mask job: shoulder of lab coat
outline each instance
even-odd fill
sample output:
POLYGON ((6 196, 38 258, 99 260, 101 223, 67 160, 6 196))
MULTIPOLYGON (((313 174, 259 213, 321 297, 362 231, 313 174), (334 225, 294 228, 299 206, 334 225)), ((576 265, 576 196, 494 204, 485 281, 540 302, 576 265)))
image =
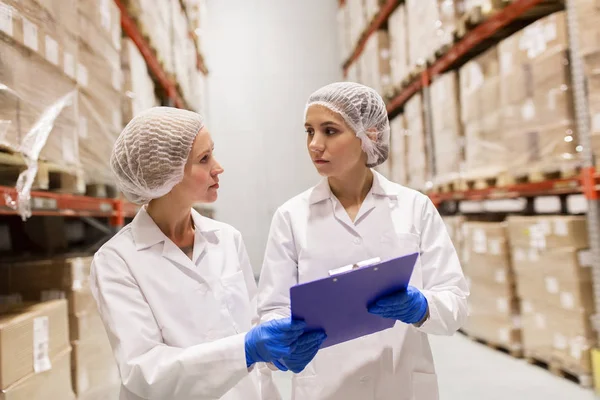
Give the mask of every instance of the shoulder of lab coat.
POLYGON ((245 334, 239 334, 209 343, 201 344, 186 348, 177 348, 168 346, 163 343, 161 331, 146 300, 128 266, 120 255, 124 252, 137 252, 129 226, 123 229, 97 252, 94 257, 90 279, 91 289, 110 340, 120 373, 123 385, 131 392, 140 397, 148 399, 188 399, 193 397, 208 398, 220 398, 249 373, 246 366, 245 351, 245 334))
POLYGON ((429 310, 429 316, 425 322, 416 329, 429 334, 444 335, 452 335, 464 324, 468 316, 467 300, 469 292, 459 259, 450 237, 447 232, 446 227, 436 208, 427 196, 420 194, 423 206, 420 218, 420 252, 423 280, 423 293, 428 302, 429 310))

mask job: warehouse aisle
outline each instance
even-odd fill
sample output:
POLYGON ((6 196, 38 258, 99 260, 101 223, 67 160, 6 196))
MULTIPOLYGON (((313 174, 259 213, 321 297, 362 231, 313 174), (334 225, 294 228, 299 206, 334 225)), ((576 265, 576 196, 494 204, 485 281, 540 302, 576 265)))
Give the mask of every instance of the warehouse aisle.
MULTIPOLYGON (((431 341, 438 371, 441 395, 439 400, 508 400, 591 400, 595 398, 592 391, 583 389, 569 381, 555 377, 543 369, 528 364, 523 360, 518 360, 499 352, 473 342, 461 335, 456 335, 452 337, 432 337, 431 341)), ((290 400, 291 383, 289 374, 277 373, 275 378, 284 400, 290 400)))

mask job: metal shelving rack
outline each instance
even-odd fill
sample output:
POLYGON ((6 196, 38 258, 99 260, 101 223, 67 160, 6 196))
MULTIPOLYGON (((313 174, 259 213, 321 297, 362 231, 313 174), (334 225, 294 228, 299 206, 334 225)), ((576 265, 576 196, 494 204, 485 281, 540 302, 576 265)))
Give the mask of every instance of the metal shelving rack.
MULTIPOLYGON (((461 66, 467 61, 537 19, 566 8, 569 43, 571 59, 570 66, 571 70, 576 116, 576 126, 582 148, 582 167, 580 175, 571 178, 546 180, 540 182, 516 184, 504 187, 496 187, 480 190, 470 190, 446 193, 432 193, 428 195, 438 207, 444 202, 469 201, 479 201, 491 199, 509 199, 523 197, 528 198, 540 196, 583 193, 587 201, 587 212, 590 247, 593 257, 593 279, 596 308, 600 313, 600 177, 595 168, 595 158, 591 147, 589 110, 586 94, 584 68, 579 49, 579 32, 574 0, 564 0, 564 5, 559 2, 554 3, 542 0, 513 0, 509 5, 492 15, 451 47, 448 52, 426 67, 421 75, 401 89, 387 104, 388 115, 392 118, 401 112, 407 100, 420 91, 427 95, 428 87, 435 76, 461 66), (537 7, 537 12, 531 13, 537 7)), ((387 17, 403 0, 387 1, 378 17, 371 22, 351 56, 343 65, 345 74, 352 63, 358 59, 369 36, 387 22, 383 17, 387 17)), ((431 126, 431 114, 426 116, 425 133, 428 140, 432 137, 431 126)), ((592 322, 596 331, 600 333, 600 314, 592 316, 592 322)))
MULTIPOLYGON (((140 208, 122 198, 112 199, 39 191, 32 191, 31 196, 32 216, 58 216, 80 218, 107 218, 109 222, 109 227, 111 231, 123 226, 127 218, 133 218, 140 208)), ((137 46, 144 58, 151 74, 157 83, 164 91, 171 106, 186 108, 186 104, 177 89, 176 84, 163 69, 157 57, 149 44, 140 31, 134 19, 129 13, 123 0, 114 0, 121 12, 121 24, 123 31, 137 46)), ((7 197, 16 198, 17 194, 15 187, 0 186, 0 215, 18 215, 17 211, 10 207, 6 201, 7 197)), ((197 68, 205 74, 208 73, 202 55, 198 53, 197 58, 197 68)))

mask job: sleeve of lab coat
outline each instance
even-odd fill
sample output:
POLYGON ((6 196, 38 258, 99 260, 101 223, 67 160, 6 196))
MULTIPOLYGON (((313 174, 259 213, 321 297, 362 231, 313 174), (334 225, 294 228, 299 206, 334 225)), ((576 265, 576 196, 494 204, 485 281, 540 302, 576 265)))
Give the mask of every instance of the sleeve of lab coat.
POLYGON ((469 293, 468 287, 455 249, 441 217, 432 202, 427 198, 423 207, 421 237, 421 260, 423 275, 423 293, 428 301, 429 309, 429 317, 418 329, 428 334, 445 335, 453 335, 464 323, 468 315, 467 300, 469 293))
MULTIPOLYGON (((258 325, 259 319, 256 310, 257 298, 256 300, 257 288, 254 273, 241 235, 238 231, 235 236, 240 264, 245 277, 248 290, 252 313, 252 326, 258 325)), ((266 363, 258 363, 255 369, 252 373, 256 373, 258 378, 260 394, 262 400, 281 400, 281 396, 279 391, 274 383, 272 376, 272 372, 266 363)))
POLYGON ((245 352, 245 334, 239 334, 209 343, 201 344, 187 348, 178 348, 165 345, 162 340, 161 331, 148 304, 123 259, 118 254, 106 249, 96 254, 93 263, 91 275, 91 289, 110 340, 120 373, 123 385, 132 393, 144 399, 165 399, 220 398, 249 373, 246 365, 245 352))
POLYGON ((272 221, 267 243, 259 284, 258 311, 261 321, 266 321, 278 318, 284 318, 291 316, 289 289, 298 282, 297 254, 293 234, 289 220, 281 210, 277 210, 272 221))

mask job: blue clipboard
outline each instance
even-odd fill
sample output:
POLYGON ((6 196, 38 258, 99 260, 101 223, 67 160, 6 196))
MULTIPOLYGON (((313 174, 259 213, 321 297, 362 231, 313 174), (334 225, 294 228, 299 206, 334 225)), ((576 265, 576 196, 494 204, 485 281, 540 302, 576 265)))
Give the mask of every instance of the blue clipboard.
POLYGON ((307 330, 318 329, 326 330, 327 338, 321 348, 329 347, 350 340, 391 328, 395 325, 396 321, 368 313, 367 307, 379 297, 407 288, 419 253, 413 253, 408 255, 353 270, 291 287, 290 292, 292 317, 303 320, 307 323, 307 330))

